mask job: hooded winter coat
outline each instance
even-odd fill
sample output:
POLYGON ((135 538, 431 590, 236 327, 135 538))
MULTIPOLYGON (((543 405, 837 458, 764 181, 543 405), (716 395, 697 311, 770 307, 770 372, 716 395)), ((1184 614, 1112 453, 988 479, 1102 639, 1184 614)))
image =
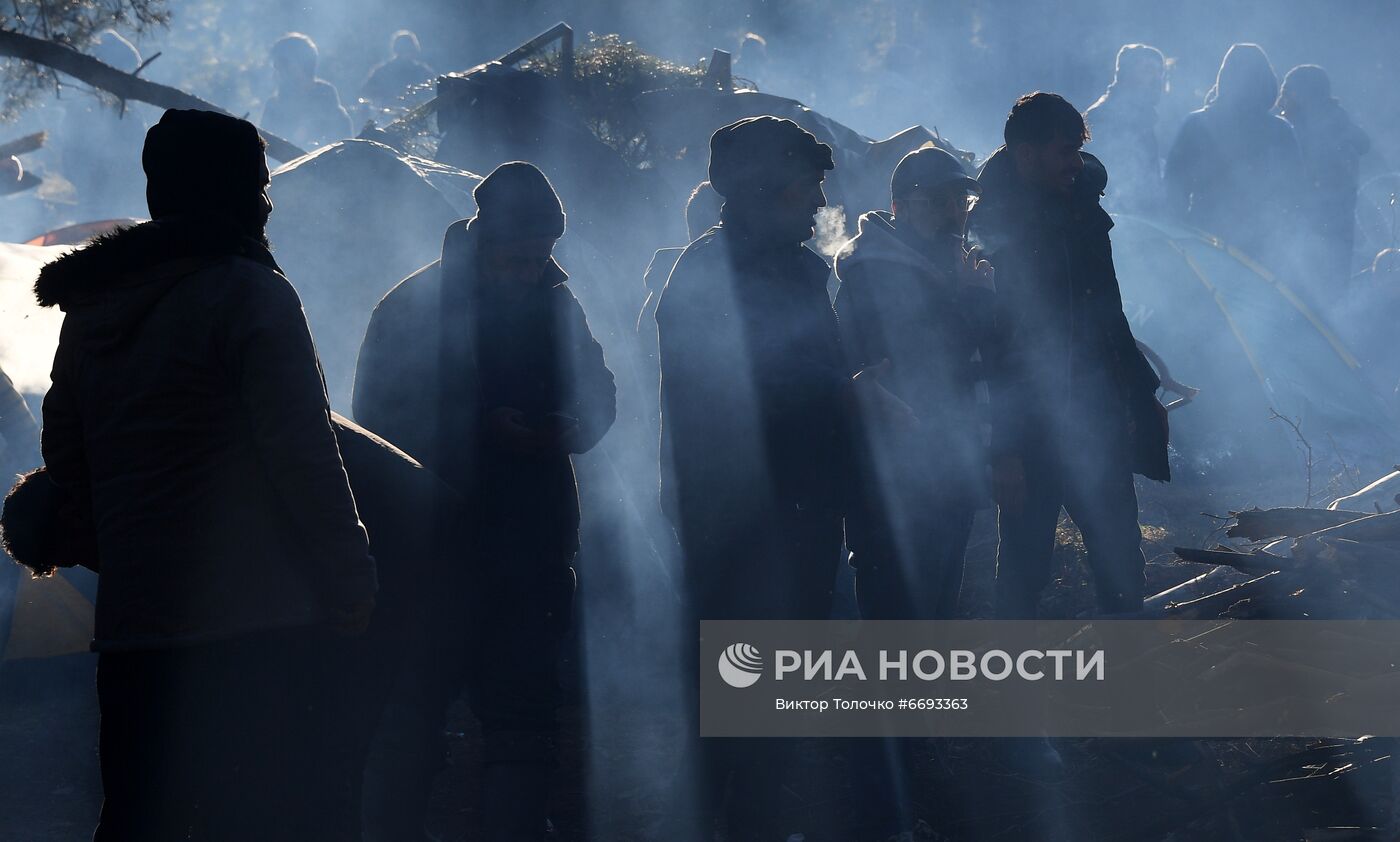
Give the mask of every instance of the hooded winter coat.
POLYGON ((1123 310, 1109 234, 1114 222, 1098 203, 1107 178, 1100 162, 1084 152, 1085 166, 1070 196, 1062 197, 1037 190, 1021 179, 1005 147, 988 159, 978 177, 983 193, 969 223, 995 268, 1002 326, 999 345, 989 357, 993 452, 1023 455, 1044 448, 1090 446, 1127 461, 1135 473, 1163 481, 1169 477, 1166 435, 1157 412, 1155 392, 1161 381, 1138 348, 1123 310))
POLYGON ((601 347, 592 335, 583 309, 566 284, 567 274, 551 259, 539 284, 514 296, 483 282, 476 267, 478 234, 471 220, 456 223, 447 230, 441 263, 423 268, 390 290, 374 310, 359 354, 353 400, 356 421, 407 451, 465 497, 472 511, 476 538, 489 555, 533 560, 516 571, 528 580, 540 564, 566 569, 578 547, 579 507, 575 476, 569 451, 522 456, 498 444, 486 427, 488 413, 505 406, 523 411, 528 425, 548 423, 547 416, 558 413, 578 422, 571 440, 574 453, 584 453, 598 443, 616 418, 616 388, 601 347))
POLYGON ((96 605, 95 649, 103 650, 148 648, 204 641, 267 629, 321 624, 373 597, 376 573, 332 431, 324 383, 299 299, 265 248, 221 221, 168 218, 119 231, 44 266, 34 289, 41 305, 61 307, 66 312, 43 413, 42 451, 52 477, 87 512, 96 530, 102 575, 96 605))
POLYGON ((909 405, 919 422, 916 434, 901 437, 888 430, 871 429, 871 419, 864 420, 866 444, 892 446, 898 450, 896 462, 943 490, 950 498, 969 497, 979 484, 985 459, 975 389, 980 367, 973 359, 993 340, 995 295, 989 290, 960 283, 952 273, 959 245, 950 239, 940 254, 928 255, 899 230, 891 213, 878 211, 861 216, 857 235, 836 259, 836 271, 841 283, 835 306, 841 322, 843 343, 853 368, 862 369, 889 359, 890 370, 879 378, 882 386, 909 405))

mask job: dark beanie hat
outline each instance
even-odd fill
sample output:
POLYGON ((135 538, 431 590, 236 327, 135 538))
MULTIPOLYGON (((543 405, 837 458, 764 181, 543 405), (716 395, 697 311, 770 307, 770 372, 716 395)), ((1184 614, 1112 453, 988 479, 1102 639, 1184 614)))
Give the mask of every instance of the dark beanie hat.
POLYGON ((147 193, 153 217, 218 207, 262 188, 265 143, 251 122, 216 112, 172 109, 166 111, 158 122, 147 131, 141 162, 148 181, 147 193))
POLYGON ((544 239, 558 239, 566 228, 566 217, 560 199, 545 175, 533 164, 517 161, 500 165, 475 187, 473 194, 478 209, 474 224, 486 238, 501 240, 544 239))
POLYGON ((780 188, 804 173, 814 170, 825 171, 834 169, 832 149, 793 121, 766 115, 743 119, 717 130, 710 140, 709 180, 715 191, 726 198, 733 198, 736 194, 780 188))
POLYGON ((961 162, 951 154, 939 147, 927 146, 908 153, 902 158, 894 170, 891 181, 891 196, 896 199, 904 198, 921 189, 958 186, 972 192, 980 192, 980 184, 968 175, 961 162))

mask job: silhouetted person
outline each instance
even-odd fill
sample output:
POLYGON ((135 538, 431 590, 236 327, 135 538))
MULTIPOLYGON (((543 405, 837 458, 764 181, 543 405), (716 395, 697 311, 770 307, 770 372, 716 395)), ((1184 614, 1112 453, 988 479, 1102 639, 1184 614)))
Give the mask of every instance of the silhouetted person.
POLYGON ((1004 125, 1005 144, 986 162, 979 177, 983 193, 970 221, 993 263, 1004 322, 999 347, 991 356, 993 479, 999 510, 999 544, 996 577, 996 614, 1003 618, 1034 618, 1041 590, 1050 582, 1056 528, 1062 506, 1082 532, 1101 613, 1140 611, 1145 586, 1134 472, 1158 479, 1168 478, 1165 411, 1154 395, 1160 381, 1137 347, 1123 309, 1108 236, 1113 222, 1097 203, 1107 178, 1099 162, 1080 150, 1089 133, 1079 113, 1059 95, 1038 92, 1019 99, 1004 125))
POLYGON ((1204 107, 1187 116, 1166 159, 1164 173, 1170 210, 1191 225, 1221 237, 1255 259, 1277 266, 1293 256, 1288 245, 1298 229, 1298 214, 1304 179, 1302 161, 1292 127, 1272 112, 1278 96, 1278 80, 1264 51, 1255 44, 1234 44, 1225 55, 1204 107))
POLYGON ((570 622, 575 576, 570 564, 578 548, 579 506, 571 457, 594 447, 615 420, 615 385, 600 348, 551 251, 565 227, 564 209, 547 178, 531 164, 514 162, 500 165, 473 191, 479 214, 447 229, 439 271, 414 274, 390 291, 374 310, 360 354, 353 400, 357 420, 397 443, 467 498, 472 511, 474 585, 487 598, 474 605, 470 701, 482 725, 484 839, 536 839, 545 829, 549 774, 556 761, 558 688, 555 673, 560 641, 570 622))
POLYGON ((433 70, 420 60, 421 50, 417 36, 409 30, 400 30, 391 37, 390 46, 392 57, 371 70, 362 88, 361 97, 376 106, 391 106, 410 86, 431 80, 434 76, 433 70))
MULTIPOLYGON (((975 512, 985 497, 985 450, 975 388, 980 376, 975 359, 990 344, 994 327, 995 292, 991 267, 963 246, 970 199, 981 190, 954 156, 931 146, 908 154, 898 164, 891 179, 891 212, 877 211, 862 215, 857 235, 838 256, 835 269, 842 283, 835 304, 858 383, 871 378, 880 388, 862 393, 860 424, 864 434, 858 498, 846 520, 846 539, 856 571, 856 595, 862 619, 953 619, 956 613, 964 556, 975 512)), ((887 834, 914 831, 914 817, 907 795, 913 781, 912 746, 902 739, 888 748, 898 759, 892 768, 884 746, 864 778, 871 796, 865 800, 887 834)))
MULTIPOLYGON (((657 327, 655 316, 662 292, 673 269, 686 248, 682 247, 657 249, 647 268, 643 280, 647 296, 638 315, 637 328, 639 349, 645 373, 643 382, 653 391, 657 386, 660 372, 657 327)), ((694 241, 719 222, 722 199, 708 181, 701 181, 691 192, 684 210, 689 241, 694 241)), ((653 441, 659 432, 659 416, 649 412, 646 416, 653 441)), ((648 400, 654 399, 655 391, 648 394, 648 400)))
POLYGON ((963 557, 973 517, 984 490, 985 455, 974 386, 981 375, 974 360, 992 338, 995 296, 990 265, 965 251, 964 236, 970 197, 981 190, 954 156, 932 146, 907 154, 892 174, 891 212, 877 211, 862 215, 858 234, 837 257, 836 270, 842 284, 836 301, 845 346, 860 380, 871 378, 880 386, 861 407, 864 447, 860 503, 847 518, 847 541, 857 572, 857 596, 863 617, 874 619, 952 619, 956 612, 963 557))
POLYGON ((350 137, 354 133, 350 117, 342 105, 336 88, 330 83, 316 76, 319 57, 317 46, 309 36, 294 32, 283 36, 272 45, 271 54, 278 88, 265 104, 261 125, 268 131, 307 149, 350 137))
MULTIPOLYGON (((718 130, 710 140, 709 181, 724 200, 720 224, 689 245, 671 273, 657 310, 661 371, 663 509, 675 527, 682 549, 688 638, 696 634, 695 622, 704 619, 825 619, 841 550, 845 487, 849 471, 848 378, 834 314, 825 289, 829 268, 804 242, 812 236, 816 211, 826 204, 821 181, 833 165, 830 148, 791 121, 764 116, 741 120, 718 130)), ((726 777, 736 771, 735 802, 728 815, 731 833, 784 838, 777 826, 785 748, 764 741, 711 741, 703 747, 698 832, 703 835, 720 810, 726 777)))
POLYGON ((1112 187, 1105 200, 1111 207, 1131 212, 1160 213, 1165 210, 1166 201, 1162 177, 1162 164, 1156 130, 1158 104, 1166 87, 1166 60, 1159 49, 1143 44, 1128 44, 1120 48, 1115 61, 1114 78, 1107 91, 1083 114, 1093 136, 1092 149, 1110 173, 1112 187))
MULTIPOLYGON (((648 295, 638 316, 638 332, 644 335, 650 334, 654 337, 655 322, 654 317, 662 289, 686 247, 659 248, 655 253, 645 272, 643 282, 648 295)), ((714 190, 709 181, 701 181, 691 192, 685 207, 685 217, 689 241, 693 242, 719 222, 723 200, 714 190)))
MULTIPOLYGON (((370 535, 380 585, 373 617, 365 634, 324 654, 338 659, 345 674, 342 745, 324 747, 328 751, 343 748, 352 796, 357 806, 363 770, 387 700, 402 667, 422 645, 424 637, 459 628, 466 583, 459 557, 464 551, 462 536, 432 528, 432 513, 444 509, 466 514, 456 493, 398 449, 340 416, 332 413, 332 426, 359 513, 370 535)), ((67 496, 42 468, 25 474, 6 497, 1 525, 6 548, 15 560, 39 577, 63 567, 82 566, 101 573, 93 525, 82 520, 67 496)), ((392 757, 371 773, 375 781, 400 771, 392 757)), ((331 764, 323 764, 318 774, 329 773, 331 764)))
POLYGON ((34 288, 41 306, 60 306, 66 313, 43 411, 42 451, 49 473, 96 532, 101 568, 95 619, 104 803, 96 840, 355 838, 359 822, 350 813, 341 752, 342 678, 328 654, 345 645, 331 630, 363 631, 375 601, 375 569, 330 425, 328 403, 315 350, 297 296, 269 254, 264 230, 271 207, 262 139, 248 122, 209 112, 171 110, 148 133, 142 160, 152 221, 108 235, 45 266, 34 288))
POLYGON ((757 33, 749 32, 741 38, 733 68, 734 74, 761 87, 768 74, 769 68, 769 57, 767 40, 757 33))
POLYGON ((1370 150, 1371 139, 1355 122, 1332 94, 1330 78, 1324 69, 1315 65, 1301 65, 1290 70, 1284 80, 1279 99, 1280 115, 1292 125, 1300 147, 1307 180, 1304 210, 1308 224, 1316 235, 1320 252, 1317 271, 1336 284, 1350 277, 1354 250, 1356 205, 1361 156, 1370 150))
POLYGON ((1337 307, 1336 324, 1343 330, 1347 342, 1361 363, 1363 376, 1391 407, 1400 408, 1400 354, 1396 353, 1395 326, 1400 318, 1400 248, 1386 248, 1377 254, 1368 269, 1354 278, 1345 300, 1337 307))

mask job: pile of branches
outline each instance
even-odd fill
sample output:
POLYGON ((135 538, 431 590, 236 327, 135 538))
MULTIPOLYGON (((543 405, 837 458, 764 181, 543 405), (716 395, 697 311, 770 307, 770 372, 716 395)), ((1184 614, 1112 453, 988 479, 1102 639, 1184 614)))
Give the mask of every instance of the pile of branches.
MULTIPOLYGON (((636 115, 633 102, 641 93, 668 88, 699 87, 707 77, 704 65, 687 66, 649 54, 617 34, 600 35, 590 32, 586 43, 575 49, 573 57, 574 77, 569 89, 572 103, 596 137, 632 163, 647 159, 647 151, 645 127, 636 115)), ((533 58, 520 64, 522 70, 555 76, 561 72, 562 57, 556 53, 533 58)))
POLYGON ((1310 508, 1273 508, 1233 512, 1226 535, 1240 542, 1208 549, 1174 548, 1176 555, 1186 561, 1214 565, 1214 569, 1147 600, 1150 612, 1186 619, 1400 619, 1400 512, 1377 514, 1310 508))

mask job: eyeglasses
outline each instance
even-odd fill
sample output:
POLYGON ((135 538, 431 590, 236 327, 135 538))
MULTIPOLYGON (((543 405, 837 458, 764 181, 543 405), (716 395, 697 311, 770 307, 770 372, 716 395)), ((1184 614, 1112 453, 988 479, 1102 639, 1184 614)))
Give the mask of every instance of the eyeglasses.
POLYGON ((932 196, 919 196, 901 199, 900 204, 907 207, 911 206, 930 207, 944 207, 961 199, 966 203, 965 210, 969 212, 973 209, 979 198, 977 194, 970 192, 962 192, 958 193, 948 193, 932 196))

